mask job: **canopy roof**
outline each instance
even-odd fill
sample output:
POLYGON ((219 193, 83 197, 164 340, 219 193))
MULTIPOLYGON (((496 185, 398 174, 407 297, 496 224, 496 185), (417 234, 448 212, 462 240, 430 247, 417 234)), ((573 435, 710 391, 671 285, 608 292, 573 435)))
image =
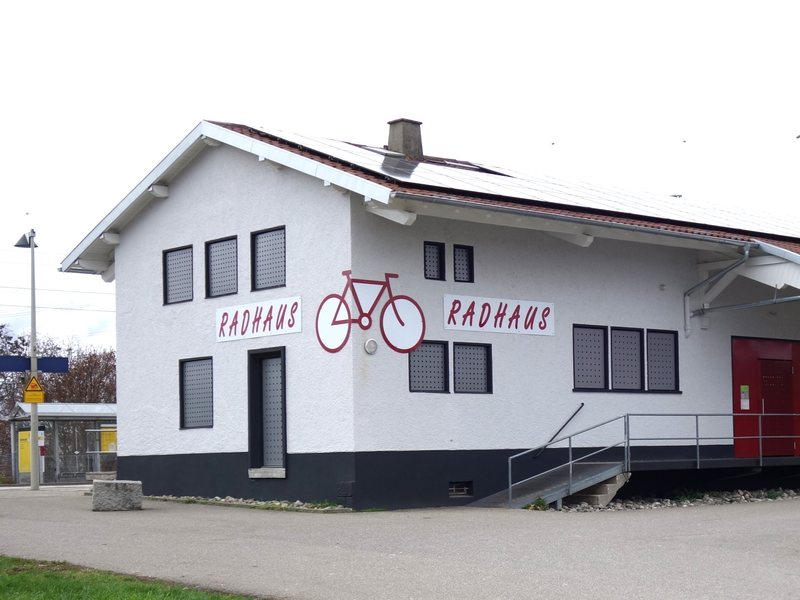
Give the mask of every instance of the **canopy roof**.
MULTIPOLYGON (((38 416, 40 420, 59 421, 98 420, 111 420, 116 421, 117 415, 117 404, 85 403, 41 403, 38 409, 38 416)), ((30 420, 31 403, 17 403, 9 416, 9 420, 16 421, 30 420)))

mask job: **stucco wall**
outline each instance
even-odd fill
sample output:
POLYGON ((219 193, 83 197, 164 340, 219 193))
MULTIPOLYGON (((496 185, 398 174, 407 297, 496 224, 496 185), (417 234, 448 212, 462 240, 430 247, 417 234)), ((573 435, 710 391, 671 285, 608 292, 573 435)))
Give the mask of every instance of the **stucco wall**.
MULTIPOLYGON (((731 335, 800 340, 800 308, 793 305, 713 314, 706 330, 696 318, 690 338, 683 337, 683 292, 698 282, 696 250, 599 239, 585 249, 540 232, 422 216, 409 228, 365 212, 362 198, 346 196, 310 177, 257 162, 257 157, 223 146, 207 149, 170 184, 168 199, 154 201, 123 230, 116 256, 117 290, 119 441, 120 455, 247 452, 247 350, 286 346, 287 446, 289 453, 409 450, 456 450, 527 448, 546 442, 582 402, 586 405, 566 431, 575 431, 624 413, 731 413, 731 335), (354 325, 348 343, 336 354, 321 349, 315 334, 315 313, 324 296, 344 289, 343 270, 351 268, 355 278, 382 279, 386 272, 398 273, 392 291, 413 297, 424 310, 429 340, 492 344, 493 394, 453 394, 450 356, 450 394, 409 393, 408 356, 392 351, 383 340, 378 322, 386 295, 375 310, 373 327, 365 331, 354 325), (573 392, 572 327, 573 323, 679 331, 680 394, 573 392), (444 330, 444 294, 553 302, 555 336, 540 336, 444 330), (302 297, 302 333, 219 343, 215 340, 216 309, 294 296, 302 297), (214 428, 180 430, 178 360, 206 356, 214 358, 214 428), (250 292, 250 232, 285 225, 287 248, 287 287, 250 292), (238 294, 205 299, 205 241, 238 235, 238 294), (162 295, 162 251, 193 244, 194 300, 164 307, 162 295), (446 243, 447 281, 425 280, 423 273, 423 241, 446 243), (453 243, 474 246, 475 283, 453 282, 453 243), (368 338, 378 341, 378 351, 370 356, 363 348, 368 338)), ((715 303, 726 304, 769 297, 768 287, 737 280, 715 303)), ((693 435, 693 421, 673 421, 634 428, 633 435, 693 435)), ((581 439, 583 445, 621 440, 621 422, 609 430, 581 439)), ((707 424, 707 434, 730 435, 730 420, 707 424)))
POLYGON ((121 232, 121 242, 116 251, 117 297, 119 443, 120 455, 244 452, 248 449, 247 406, 247 351, 286 345, 287 445, 289 452, 333 452, 353 450, 350 348, 332 356, 319 348, 314 335, 314 315, 323 290, 340 288, 341 271, 350 265, 349 200, 320 181, 287 169, 279 170, 259 162, 255 156, 224 146, 207 149, 169 185, 169 199, 155 200, 121 232), (302 333, 219 343, 215 341, 215 310, 219 308, 294 296, 302 296, 302 333), (179 359, 213 356, 214 428, 181 430, 179 426, 179 359), (250 292, 250 232, 278 226, 286 226, 286 287, 250 292), (205 299, 205 241, 238 235, 238 294, 205 299), (162 251, 193 244, 194 300, 164 307, 162 293, 162 251))
MULTIPOLYGON (((400 274, 393 292, 410 295, 422 306, 427 322, 426 339, 454 342, 492 343, 493 394, 457 394, 452 392, 452 352, 450 362, 451 393, 408 393, 408 357, 389 350, 376 328, 366 333, 354 328, 355 431, 357 451, 400 450, 527 448, 546 442, 583 401, 586 405, 564 433, 569 433, 625 413, 731 413, 731 335, 800 339, 800 313, 795 305, 783 305, 773 317, 764 308, 713 314, 709 329, 702 329, 699 318, 692 319, 693 331, 687 340, 683 333, 683 293, 699 281, 696 250, 597 239, 585 249, 539 232, 420 216, 411 228, 368 214, 354 200, 353 217, 353 270, 359 277, 380 278, 385 271, 400 274), (585 324, 679 331, 680 394, 600 392, 573 392, 572 324, 585 324), (554 302, 555 333, 553 337, 444 330, 443 294, 554 302), (447 281, 425 280, 423 273, 423 241, 446 243, 447 281), (453 282, 453 243, 474 246, 475 283, 453 282), (371 336, 379 342, 379 349, 372 357, 363 352, 363 341, 371 336)), ((639 437, 695 435, 693 419, 639 420, 632 424, 632 434, 639 437)), ((754 283, 738 282, 715 301, 719 304, 770 297, 770 289, 754 283)), ((611 443, 622 439, 622 422, 580 439, 581 444, 611 443)), ((730 419, 706 419, 702 435, 731 435, 730 419)))

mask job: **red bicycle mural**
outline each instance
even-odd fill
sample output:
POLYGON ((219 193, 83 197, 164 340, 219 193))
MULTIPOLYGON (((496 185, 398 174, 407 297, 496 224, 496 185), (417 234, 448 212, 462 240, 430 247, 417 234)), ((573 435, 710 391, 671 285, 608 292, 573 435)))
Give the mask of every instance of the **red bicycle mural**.
POLYGON ((390 348, 399 353, 408 353, 418 347, 423 338, 425 330, 424 314, 416 301, 406 295, 393 295, 389 279, 398 278, 398 274, 386 273, 384 280, 351 279, 351 269, 341 272, 346 278, 345 288, 341 294, 331 294, 324 298, 318 309, 316 317, 316 332, 319 343, 327 352, 336 353, 342 349, 349 338, 352 324, 357 323, 364 331, 372 326, 372 315, 385 290, 388 294, 388 298, 380 314, 380 326, 382 337, 390 348), (358 314, 355 318, 351 318, 350 306, 345 298, 349 291, 352 295, 358 314))

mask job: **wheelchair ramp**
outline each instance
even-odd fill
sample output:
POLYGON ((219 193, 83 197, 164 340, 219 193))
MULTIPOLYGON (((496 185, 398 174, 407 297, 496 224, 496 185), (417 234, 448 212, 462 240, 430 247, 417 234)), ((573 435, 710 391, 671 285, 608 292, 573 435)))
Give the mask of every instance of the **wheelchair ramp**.
POLYGON ((579 462, 573 464, 571 482, 569 465, 562 466, 520 484, 516 484, 513 489, 513 498, 510 505, 507 489, 467 505, 473 507, 498 508, 521 508, 534 502, 540 497, 549 504, 558 503, 564 498, 601 483, 623 473, 623 464, 619 462, 579 462))

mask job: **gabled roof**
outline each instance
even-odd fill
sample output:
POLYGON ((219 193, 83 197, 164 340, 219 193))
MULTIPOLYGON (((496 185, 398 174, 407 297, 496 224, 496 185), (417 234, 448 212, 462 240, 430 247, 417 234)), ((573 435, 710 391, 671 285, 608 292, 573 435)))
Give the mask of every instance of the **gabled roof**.
MULTIPOLYGON (((568 224, 587 238, 613 229, 618 237, 660 235, 712 247, 750 245, 764 253, 800 264, 800 225, 788 224, 778 216, 760 215, 743 218, 741 212, 701 209, 681 204, 679 198, 649 194, 633 194, 622 190, 564 182, 553 178, 524 176, 504 169, 486 167, 467 161, 426 156, 423 161, 412 161, 401 155, 381 148, 282 133, 273 134, 245 125, 203 121, 129 194, 115 208, 63 261, 61 270, 71 272, 103 273, 104 279, 113 280, 114 245, 119 242, 116 234, 155 197, 163 197, 171 180, 205 148, 223 143, 258 156, 259 160, 297 170, 343 190, 363 196, 368 206, 378 214, 382 207, 412 217, 406 222, 411 223, 416 214, 443 214, 425 211, 429 205, 494 213, 538 221, 536 228, 547 230, 550 223, 568 224)), ((554 235, 572 235, 553 227, 554 235)))

